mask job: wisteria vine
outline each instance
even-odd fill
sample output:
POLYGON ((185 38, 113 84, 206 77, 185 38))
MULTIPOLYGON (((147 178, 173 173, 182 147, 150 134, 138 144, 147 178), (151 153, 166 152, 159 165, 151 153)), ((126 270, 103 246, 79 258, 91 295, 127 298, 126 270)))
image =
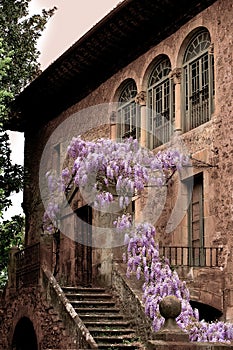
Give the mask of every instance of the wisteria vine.
POLYGON ((180 280, 176 271, 172 270, 167 259, 160 256, 156 235, 155 227, 146 221, 136 225, 127 211, 127 207, 133 195, 140 194, 148 186, 164 186, 176 171, 189 164, 189 157, 174 149, 169 150, 155 154, 145 148, 141 148, 137 140, 130 138, 121 143, 106 139, 101 139, 94 141, 86 141, 78 137, 73 139, 68 149, 68 166, 63 170, 61 179, 55 179, 48 173, 48 185, 51 198, 44 216, 44 226, 48 232, 52 232, 60 209, 59 193, 66 194, 74 184, 80 190, 90 205, 97 209, 108 208, 114 201, 118 201, 119 208, 126 212, 114 221, 115 230, 125 234, 126 252, 123 259, 127 264, 127 276, 135 274, 137 279, 144 278, 143 291, 143 300, 145 304, 145 312, 151 318, 154 331, 158 331, 165 321, 159 312, 159 303, 166 295, 174 295, 181 300, 182 311, 177 320, 178 325, 186 332, 188 332, 191 341, 214 342, 228 342, 233 340, 233 324, 220 321, 209 323, 199 319, 198 311, 191 308, 189 292, 185 282, 180 280))
POLYGON ((144 278, 143 289, 143 299, 145 306, 145 313, 151 318, 153 330, 158 331, 164 323, 164 318, 160 315, 159 308, 159 303, 165 296, 172 295, 176 296, 181 302, 182 310, 177 319, 177 323, 183 330, 189 334, 190 341, 207 342, 221 342, 228 343, 233 340, 233 327, 232 323, 218 321, 209 323, 203 320, 199 320, 199 314, 197 309, 193 310, 190 304, 190 300, 189 291, 186 285, 185 281, 181 281, 176 271, 171 269, 168 259, 160 256, 158 243, 156 243, 156 231, 154 226, 148 223, 141 223, 134 226, 130 214, 124 215, 118 218, 114 223, 117 230, 125 233, 125 242, 127 245, 127 250, 124 256, 124 260, 127 264, 127 276, 135 275, 137 279, 144 278))
POLYGON ((68 192, 73 185, 79 188, 84 200, 92 207, 99 210, 108 209, 112 203, 118 203, 120 209, 125 210, 131 201, 132 196, 141 194, 145 187, 149 186, 158 187, 164 186, 176 171, 189 164, 190 160, 188 156, 181 154, 178 150, 173 149, 155 154, 147 148, 142 148, 136 139, 129 138, 122 142, 115 142, 109 139, 99 139, 95 141, 85 141, 79 137, 72 139, 67 151, 68 166, 64 168, 60 177, 55 176, 51 173, 46 174, 49 194, 49 202, 44 217, 44 228, 49 232, 53 230, 53 225, 56 221, 64 201, 63 195, 68 192))
POLYGON ((71 168, 67 167, 63 170, 62 176, 65 190, 72 181, 78 188, 87 190, 92 194, 93 204, 94 208, 101 208, 114 200, 114 196, 112 192, 113 187, 116 191, 116 197, 119 202, 120 208, 127 207, 133 195, 139 194, 144 190, 145 186, 161 186, 165 185, 167 180, 179 169, 181 169, 184 165, 189 163, 189 157, 185 156, 175 149, 155 154, 147 148, 142 148, 136 139, 129 138, 122 142, 115 142, 109 139, 99 139, 96 141, 85 141, 78 137, 72 140, 68 150, 68 156, 73 159, 73 165, 71 168))

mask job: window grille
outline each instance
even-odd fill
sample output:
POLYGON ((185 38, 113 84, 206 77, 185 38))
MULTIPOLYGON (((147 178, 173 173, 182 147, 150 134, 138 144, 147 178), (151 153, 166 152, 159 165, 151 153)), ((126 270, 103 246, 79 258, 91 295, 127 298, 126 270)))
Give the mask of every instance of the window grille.
POLYGON ((155 66, 152 72, 148 82, 148 120, 149 142, 149 147, 153 149, 158 146, 169 141, 173 130, 174 112, 173 97, 174 99, 174 86, 169 78, 169 74, 171 70, 170 60, 166 59, 163 59, 155 66))
POLYGON ((178 246, 161 246, 159 250, 160 250, 160 256, 166 257, 169 261, 171 266, 178 267, 182 266, 199 267, 221 267, 223 264, 223 247, 200 247, 178 246))
POLYGON ((125 85, 120 95, 118 102, 118 123, 119 127, 118 135, 120 139, 124 139, 130 137, 139 139, 140 135, 140 119, 139 108, 135 102, 135 98, 137 94, 137 89, 136 84, 133 80, 129 80, 125 85))
POLYGON ((210 46, 211 44, 209 32, 204 30, 195 35, 195 36, 191 41, 188 46, 185 53, 183 63, 185 103, 185 116, 184 127, 186 132, 210 120, 211 114, 213 111, 214 81, 213 67, 214 63, 212 51, 210 54, 210 46))

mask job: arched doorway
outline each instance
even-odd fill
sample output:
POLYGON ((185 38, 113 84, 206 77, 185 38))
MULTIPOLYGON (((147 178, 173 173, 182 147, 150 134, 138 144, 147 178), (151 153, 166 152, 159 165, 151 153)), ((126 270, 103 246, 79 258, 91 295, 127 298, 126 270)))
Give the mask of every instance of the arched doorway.
POLYGON ((15 328, 13 337, 12 346, 12 350, 38 350, 37 339, 35 331, 32 323, 29 318, 25 317, 22 317, 18 322, 15 328))
POLYGON ((223 315, 222 311, 219 310, 212 306, 196 301, 190 300, 190 303, 193 309, 198 309, 199 313, 199 319, 202 320, 204 319, 206 322, 210 322, 218 320, 223 315))

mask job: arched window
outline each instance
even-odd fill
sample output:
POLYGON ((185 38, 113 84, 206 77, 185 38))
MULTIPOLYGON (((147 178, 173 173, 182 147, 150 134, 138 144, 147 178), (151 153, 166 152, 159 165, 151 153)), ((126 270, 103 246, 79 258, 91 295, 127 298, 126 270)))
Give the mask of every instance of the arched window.
POLYGON ((148 120, 149 142, 149 147, 153 149, 158 146, 169 141, 172 133, 172 127, 174 116, 174 110, 173 106, 174 96, 174 91, 171 79, 169 79, 169 74, 171 70, 170 62, 168 58, 162 58, 155 66, 149 78, 148 85, 148 120))
POLYGON ((191 40, 185 52, 183 61, 184 93, 185 114, 184 127, 185 131, 190 130, 210 120, 213 111, 214 101, 214 60, 213 53, 211 49, 211 44, 209 32, 204 29, 198 32, 191 40))
POLYGON ((119 97, 118 104, 118 123, 119 127, 118 136, 120 139, 124 139, 130 137, 139 139, 140 127, 140 118, 138 106, 135 102, 135 98, 137 94, 137 89, 136 84, 134 80, 130 79, 124 85, 119 97))

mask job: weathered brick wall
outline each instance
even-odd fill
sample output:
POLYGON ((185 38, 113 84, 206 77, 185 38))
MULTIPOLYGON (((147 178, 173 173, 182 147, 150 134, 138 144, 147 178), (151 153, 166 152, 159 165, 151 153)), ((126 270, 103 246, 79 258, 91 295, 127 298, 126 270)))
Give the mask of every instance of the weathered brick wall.
POLYGON ((193 301, 201 302, 204 304, 209 305, 213 307, 222 312, 224 311, 224 300, 223 296, 224 286, 224 280, 222 271, 218 268, 198 268, 178 267, 177 271, 181 279, 185 280, 190 293, 190 299, 193 301))
POLYGON ((145 342, 149 339, 152 339, 154 333, 152 329, 152 324, 150 319, 146 315, 144 309, 144 305, 142 301, 142 286, 143 282, 136 279, 136 276, 132 276, 129 280, 126 276, 126 269, 124 264, 119 263, 115 263, 114 265, 112 287, 113 285, 113 291, 117 297, 118 302, 119 306, 132 324, 132 326, 136 331, 140 338, 145 342))
POLYGON ((227 264, 225 276, 225 297, 224 301, 227 306, 226 314, 226 318, 232 320, 233 318, 233 295, 232 291, 233 279, 233 259, 232 255, 233 243, 233 197, 232 193, 233 176, 232 167, 233 145, 233 129, 232 120, 233 82, 232 76, 233 68, 232 57, 233 49, 233 44, 231 20, 232 12, 232 2, 226 3, 223 1, 218 4, 219 13, 225 13, 218 18, 218 24, 216 30, 218 37, 218 44, 215 49, 216 61, 216 118, 214 118, 214 140, 215 160, 218 167, 211 175, 210 179, 212 192, 212 199, 210 209, 211 213, 216 217, 215 235, 215 239, 222 242, 226 250, 227 258, 227 264))
MULTIPOLYGON (((109 118, 111 109, 117 109, 114 105, 110 109, 107 103, 117 101, 117 94, 120 84, 126 79, 130 78, 134 79, 137 85, 138 91, 146 90, 148 76, 152 62, 159 54, 165 54, 170 58, 172 69, 182 66, 182 55, 185 49, 190 33, 197 28, 203 26, 209 30, 214 49, 215 67, 215 111, 212 117, 211 121, 183 135, 182 139, 188 151, 201 159, 216 166, 204 169, 205 221, 205 237, 207 244, 224 245, 227 263, 222 274, 221 287, 227 297, 224 301, 227 319, 233 319, 233 298, 232 287, 233 275, 232 247, 233 243, 232 234, 232 210, 233 206, 232 185, 233 180, 231 159, 233 154, 232 125, 231 121, 232 111, 232 17, 232 0, 219 0, 180 28, 179 30, 122 69, 82 100, 65 111, 55 119, 40 129, 31 131, 26 133, 26 166, 30 167, 30 175, 25 194, 25 206, 28 217, 27 223, 28 241, 31 243, 38 239, 41 231, 41 222, 43 211, 43 206, 40 202, 40 194, 38 188, 38 164, 44 147, 49 137, 61 123, 71 118, 71 122, 50 140, 52 149, 59 141, 65 142, 73 133, 73 125, 78 134, 87 134, 89 138, 105 137, 110 135, 109 118), (105 108, 100 112, 99 106, 103 104, 105 108)), ((173 234, 166 236, 166 243, 184 243, 184 233, 187 228, 185 218, 173 234)), ((175 202, 175 197, 171 193, 172 200, 158 225, 158 230, 162 240, 166 221, 175 202)), ((101 256, 101 252, 96 252, 97 265, 109 258, 108 264, 111 264, 111 254, 105 254, 101 256)), ((203 291, 207 290, 209 281, 205 280, 207 285, 203 285, 203 291)), ((195 168, 194 172, 201 171, 195 168)), ((220 296, 218 291, 216 297, 220 296)))
POLYGON ((21 289, 15 293, 11 294, 6 301, 2 299, 2 312, 0 316, 0 349, 10 349, 11 347, 15 328, 20 319, 23 317, 29 318, 33 325, 37 338, 38 345, 41 350, 52 349, 77 349, 77 340, 74 332, 73 336, 69 329, 66 329, 65 325, 62 323, 61 319, 50 303, 48 303, 41 293, 40 289, 31 287, 26 289, 21 289))
MULTIPOLYGON (((144 310, 144 306, 142 302, 142 282, 136 280, 135 276, 129 279, 125 277, 126 271, 125 266, 121 264, 114 264, 113 281, 113 289, 118 299, 119 305, 122 309, 125 315, 128 315, 129 320, 132 322, 132 326, 137 330, 137 334, 139 334, 141 339, 146 343, 146 349, 155 350, 222 350, 233 349, 233 344, 198 342, 189 342, 187 333, 185 333, 174 329, 174 324, 169 321, 166 331, 161 329, 159 333, 152 330, 151 320, 145 316, 144 310)), ((208 303, 207 298, 206 301, 208 303)))

